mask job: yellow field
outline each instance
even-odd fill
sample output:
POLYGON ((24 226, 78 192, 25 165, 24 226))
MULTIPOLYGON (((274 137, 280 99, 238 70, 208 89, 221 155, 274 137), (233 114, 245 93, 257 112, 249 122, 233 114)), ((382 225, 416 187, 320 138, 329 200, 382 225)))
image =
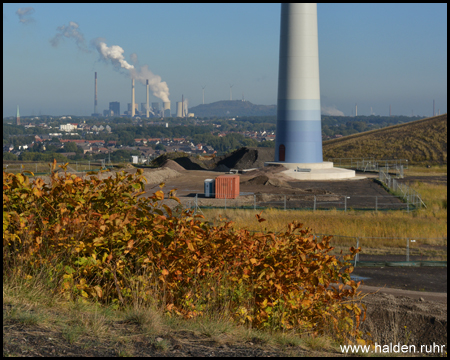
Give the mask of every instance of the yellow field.
MULTIPOLYGON (((391 239, 364 239, 365 247, 380 247, 405 246, 404 241, 400 239, 392 241, 392 238, 400 238, 421 239, 420 244, 444 246, 448 243, 442 238, 447 237, 447 185, 426 184, 419 182, 412 186, 422 197, 428 207, 409 213, 402 211, 377 212, 339 211, 335 210, 327 211, 301 211, 270 209, 262 211, 266 222, 258 223, 254 215, 260 211, 248 210, 216 209, 202 210, 207 220, 217 222, 220 216, 233 221, 236 228, 244 228, 257 231, 268 230, 276 232, 283 231, 289 222, 298 221, 310 228, 317 234, 326 234, 353 237, 379 237, 391 239)), ((355 239, 350 239, 344 243, 353 243, 355 239)))

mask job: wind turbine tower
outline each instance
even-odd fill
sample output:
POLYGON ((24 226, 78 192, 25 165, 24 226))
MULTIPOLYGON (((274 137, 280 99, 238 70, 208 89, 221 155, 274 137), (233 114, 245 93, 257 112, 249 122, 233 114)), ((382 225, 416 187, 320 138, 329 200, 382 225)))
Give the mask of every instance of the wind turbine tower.
POLYGON ((277 119, 275 149, 275 158, 273 162, 266 162, 265 165, 282 165, 287 169, 282 173, 295 179, 306 180, 320 180, 350 178, 355 176, 355 171, 338 168, 334 168, 332 162, 323 161, 321 129, 321 109, 320 102, 317 4, 313 3, 281 3, 281 10, 278 88, 277 119))
POLYGON ((232 88, 234 85, 235 84, 231 85, 230 83, 230 101, 232 101, 232 88))
POLYGON ((203 86, 202 89, 203 103, 204 104, 205 103, 204 100, 204 90, 206 86, 203 86))

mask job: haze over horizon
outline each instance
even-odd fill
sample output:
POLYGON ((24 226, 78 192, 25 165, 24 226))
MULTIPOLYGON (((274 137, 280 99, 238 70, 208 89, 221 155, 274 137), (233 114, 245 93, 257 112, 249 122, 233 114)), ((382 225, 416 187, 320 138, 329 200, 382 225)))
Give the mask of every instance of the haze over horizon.
MULTIPOLYGON (((181 101, 182 93, 192 107, 202 103, 202 87, 205 86, 205 104, 230 99, 230 84, 234 101, 243 97, 254 104, 272 105, 277 103, 278 65, 280 25, 280 4, 10 4, 3 4, 3 117, 15 115, 18 104, 22 116, 37 115, 89 115, 94 112, 94 72, 98 72, 98 109, 100 113, 107 108, 110 101, 120 101, 122 113, 131 99, 131 76, 136 77, 136 103, 145 102, 145 79, 150 78, 151 89, 150 103, 170 98, 173 113, 176 101, 181 101)), ((447 112, 447 4, 318 4, 319 58, 322 114, 351 115, 358 103, 358 115, 381 115, 389 115, 389 104, 393 115, 407 115, 432 116, 434 99, 441 114, 447 112)))

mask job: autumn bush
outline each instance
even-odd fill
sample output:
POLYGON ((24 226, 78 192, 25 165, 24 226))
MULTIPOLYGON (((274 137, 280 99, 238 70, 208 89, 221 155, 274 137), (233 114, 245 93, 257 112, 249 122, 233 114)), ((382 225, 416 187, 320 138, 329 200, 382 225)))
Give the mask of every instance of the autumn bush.
MULTIPOLYGON (((298 223, 288 224, 285 232, 276 234, 272 232, 251 233, 246 230, 236 230, 229 221, 214 226, 187 210, 174 214, 166 204, 168 198, 179 202, 172 190, 165 196, 161 189, 149 197, 142 196, 146 180, 139 169, 135 174, 120 172, 101 181, 95 173, 91 173, 84 179, 66 172, 64 165, 58 172, 54 161, 50 185, 39 178, 32 180, 26 173, 14 174, 3 172, 3 277, 20 276, 29 280, 39 271, 47 270, 49 281, 55 290, 70 299, 90 299, 117 307, 123 307, 135 302, 154 303, 169 315, 191 318, 219 312, 243 324, 257 328, 279 329, 303 333, 318 334, 329 333, 342 342, 360 338, 360 322, 364 319, 365 309, 359 302, 362 296, 358 289, 359 284, 349 279, 352 268, 349 262, 360 249, 350 248, 348 254, 337 258, 331 254, 330 237, 314 238, 309 229, 298 223)), ((257 215, 260 222, 265 220, 257 215)))

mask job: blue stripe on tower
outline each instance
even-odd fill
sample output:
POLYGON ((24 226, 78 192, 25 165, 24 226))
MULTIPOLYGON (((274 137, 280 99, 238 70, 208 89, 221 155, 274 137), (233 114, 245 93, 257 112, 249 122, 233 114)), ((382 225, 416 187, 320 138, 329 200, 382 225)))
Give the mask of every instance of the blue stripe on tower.
POLYGON ((321 125, 320 100, 306 99, 278 99, 276 145, 275 158, 277 162, 279 159, 279 145, 283 144, 285 147, 285 162, 292 163, 316 163, 323 162, 322 148, 321 125))

